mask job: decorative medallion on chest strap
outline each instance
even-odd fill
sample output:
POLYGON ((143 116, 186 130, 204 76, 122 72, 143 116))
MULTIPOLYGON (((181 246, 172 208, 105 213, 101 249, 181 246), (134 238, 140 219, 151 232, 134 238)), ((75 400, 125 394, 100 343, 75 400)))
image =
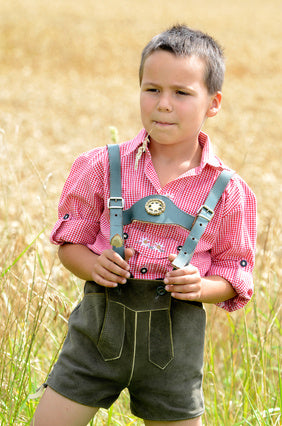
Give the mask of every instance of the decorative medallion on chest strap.
POLYGON ((166 206, 164 201, 160 199, 156 198, 154 198, 149 200, 148 200, 145 205, 145 209, 147 213, 154 216, 158 216, 162 214, 165 210, 166 206))

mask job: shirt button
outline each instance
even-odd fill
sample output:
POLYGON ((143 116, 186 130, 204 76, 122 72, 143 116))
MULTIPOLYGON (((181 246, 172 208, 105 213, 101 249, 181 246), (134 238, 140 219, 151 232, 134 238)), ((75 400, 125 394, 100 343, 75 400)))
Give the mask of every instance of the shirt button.
POLYGON ((162 296, 166 294, 167 293, 164 286, 163 285, 159 285, 156 290, 157 295, 162 296))
POLYGON ((69 218, 69 214, 65 214, 63 218, 65 220, 69 218))
POLYGON ((140 271, 142 274, 143 274, 147 273, 148 269, 146 267, 142 267, 140 271))
POLYGON ((182 249, 182 245, 180 245, 177 247, 177 251, 180 251, 182 249))
POLYGON ((123 236, 125 240, 128 238, 128 234, 126 233, 124 233, 123 236))
POLYGON ((240 265, 243 267, 246 267, 247 265, 247 261, 243 259, 243 260, 240 261, 240 265))

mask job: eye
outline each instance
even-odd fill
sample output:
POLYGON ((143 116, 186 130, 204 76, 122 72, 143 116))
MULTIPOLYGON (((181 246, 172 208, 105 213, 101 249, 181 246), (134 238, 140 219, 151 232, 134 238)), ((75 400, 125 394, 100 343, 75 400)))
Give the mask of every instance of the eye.
POLYGON ((146 90, 147 92, 156 93, 158 92, 158 89, 154 88, 147 88, 146 90))
POLYGON ((189 96, 189 93, 185 92, 181 90, 177 90, 176 92, 178 95, 185 96, 189 96))

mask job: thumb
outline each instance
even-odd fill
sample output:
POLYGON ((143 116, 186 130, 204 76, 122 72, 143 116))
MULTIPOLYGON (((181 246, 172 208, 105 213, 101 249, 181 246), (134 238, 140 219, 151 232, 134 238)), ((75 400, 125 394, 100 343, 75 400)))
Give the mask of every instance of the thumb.
POLYGON ((135 252, 132 248, 125 248, 125 260, 127 263, 129 259, 133 256, 134 256, 135 252))
POLYGON ((174 261, 177 256, 176 254, 169 254, 168 257, 169 261, 172 262, 174 261))

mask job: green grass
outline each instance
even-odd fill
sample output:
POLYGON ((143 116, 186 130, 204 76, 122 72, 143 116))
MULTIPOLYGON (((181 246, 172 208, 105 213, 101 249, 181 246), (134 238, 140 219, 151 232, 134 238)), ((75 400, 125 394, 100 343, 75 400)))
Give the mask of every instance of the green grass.
POLYGON ((279 425, 281 409, 281 384, 279 378, 281 373, 279 368, 279 343, 281 336, 281 331, 278 320, 279 302, 279 291, 277 287, 271 296, 265 291, 263 300, 256 293, 251 303, 239 314, 226 314, 226 324, 214 324, 207 334, 208 347, 207 351, 206 380, 205 388, 207 401, 206 424, 221 425, 279 425), (223 331, 219 331, 222 325, 223 331))

